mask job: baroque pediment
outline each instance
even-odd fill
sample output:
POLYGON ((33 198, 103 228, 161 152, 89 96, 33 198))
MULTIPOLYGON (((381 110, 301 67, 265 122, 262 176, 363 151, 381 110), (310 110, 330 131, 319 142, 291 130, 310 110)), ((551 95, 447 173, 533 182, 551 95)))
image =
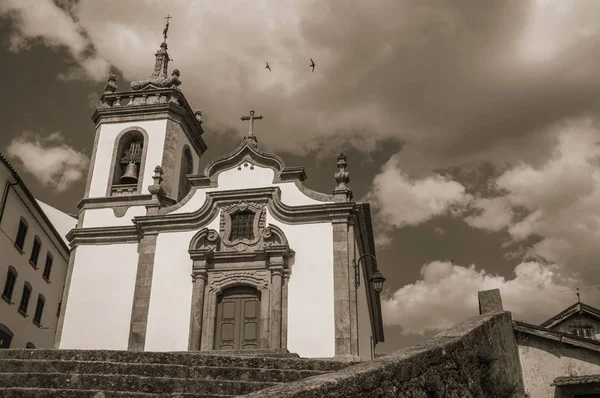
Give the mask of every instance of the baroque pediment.
POLYGON ((245 137, 240 146, 230 153, 224 156, 215 159, 208 163, 204 171, 204 175, 196 178, 194 182, 196 186, 209 186, 216 187, 218 184, 218 177, 221 172, 246 164, 252 166, 256 165, 272 169, 274 173, 273 183, 277 183, 287 181, 303 181, 307 178, 303 167, 286 167, 283 161, 278 155, 260 150, 254 137, 245 137))

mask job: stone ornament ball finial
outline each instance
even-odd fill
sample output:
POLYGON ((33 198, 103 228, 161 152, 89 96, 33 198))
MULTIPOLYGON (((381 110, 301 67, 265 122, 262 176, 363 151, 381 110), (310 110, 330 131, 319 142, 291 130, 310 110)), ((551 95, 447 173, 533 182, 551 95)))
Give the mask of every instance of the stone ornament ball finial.
POLYGON ((349 172, 345 170, 347 166, 346 156, 342 151, 338 156, 337 166, 340 170, 334 176, 338 185, 335 190, 348 190, 347 185, 350 181, 349 172))

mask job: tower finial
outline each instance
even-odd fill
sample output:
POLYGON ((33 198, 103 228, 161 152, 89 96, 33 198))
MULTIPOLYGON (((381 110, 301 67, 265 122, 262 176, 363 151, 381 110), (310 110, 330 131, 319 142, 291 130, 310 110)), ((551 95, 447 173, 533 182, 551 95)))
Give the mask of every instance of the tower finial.
POLYGON ((577 292, 576 295, 577 293, 577 297, 578 303, 582 302, 580 300, 580 293, 579 288, 576 288, 577 292))
POLYGON ((164 39, 163 43, 166 43, 167 38, 167 34, 169 26, 169 21, 172 17, 171 18, 169 14, 168 13, 167 17, 163 18, 167 20, 166 25, 163 31, 163 35, 164 39))

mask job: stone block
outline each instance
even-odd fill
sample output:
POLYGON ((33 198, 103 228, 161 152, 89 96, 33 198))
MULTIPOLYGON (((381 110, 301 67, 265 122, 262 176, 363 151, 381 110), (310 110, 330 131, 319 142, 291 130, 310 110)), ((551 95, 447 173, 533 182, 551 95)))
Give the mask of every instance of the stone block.
POLYGON ((502 301, 499 289, 491 289, 493 290, 482 291, 478 292, 479 308, 480 314, 486 314, 499 312, 503 311, 502 301))

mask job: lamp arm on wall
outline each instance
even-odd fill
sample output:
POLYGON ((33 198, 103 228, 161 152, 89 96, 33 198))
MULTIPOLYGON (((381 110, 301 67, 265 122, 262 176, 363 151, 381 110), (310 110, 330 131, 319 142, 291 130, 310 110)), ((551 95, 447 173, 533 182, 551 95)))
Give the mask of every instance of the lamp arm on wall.
POLYGON ((360 287, 360 262, 363 258, 370 257, 375 261, 375 263, 377 268, 377 260, 375 256, 371 254, 363 254, 356 260, 353 259, 353 267, 355 271, 355 283, 356 287, 360 287))

